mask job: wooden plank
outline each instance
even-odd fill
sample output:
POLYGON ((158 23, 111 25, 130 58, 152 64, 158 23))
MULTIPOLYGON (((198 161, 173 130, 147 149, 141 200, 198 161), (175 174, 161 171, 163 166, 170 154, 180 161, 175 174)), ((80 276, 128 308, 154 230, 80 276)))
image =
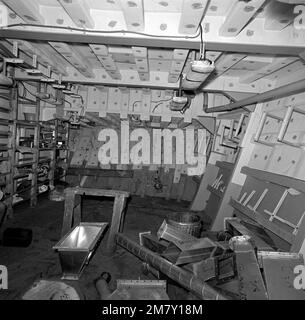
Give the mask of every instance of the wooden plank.
POLYGON ((242 167, 241 172, 242 173, 252 177, 256 179, 276 184, 285 187, 294 189, 303 192, 301 193, 305 193, 305 181, 294 178, 287 176, 277 174, 261 170, 255 169, 248 167, 242 167))

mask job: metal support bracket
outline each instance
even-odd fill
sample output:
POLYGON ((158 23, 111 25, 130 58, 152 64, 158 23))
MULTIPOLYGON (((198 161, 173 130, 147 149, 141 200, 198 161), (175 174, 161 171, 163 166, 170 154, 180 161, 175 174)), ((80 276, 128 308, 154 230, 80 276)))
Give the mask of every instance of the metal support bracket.
POLYGON ((275 219, 287 225, 292 228, 293 228, 293 234, 296 234, 301 223, 304 215, 304 213, 300 220, 298 224, 296 225, 287 220, 280 217, 277 214, 285 200, 287 196, 290 192, 289 193, 289 189, 286 189, 282 195, 282 196, 280 199, 273 212, 271 212, 265 209, 264 212, 270 216, 269 221, 271 221, 271 222, 275 219))
POLYGON ((254 206, 252 207, 249 205, 246 206, 249 208, 249 209, 254 211, 255 212, 265 197, 267 193, 270 190, 266 189, 265 189, 259 198, 254 206))
POLYGON ((286 133, 293 114, 294 112, 297 113, 304 115, 305 115, 305 111, 297 108, 293 106, 289 106, 285 115, 280 131, 277 138, 277 141, 294 147, 304 147, 305 145, 300 143, 293 143, 289 141, 285 140, 285 135, 286 133))
POLYGON ((237 138, 238 136, 238 134, 242 127, 245 119, 248 115, 246 114, 241 114, 240 119, 239 119, 237 127, 233 136, 233 137, 237 138))
POLYGON ((261 135, 267 119, 268 117, 271 118, 281 121, 283 121, 283 119, 277 116, 270 114, 266 112, 265 111, 262 115, 259 126, 258 130, 255 135, 254 138, 254 142, 266 145, 272 147, 276 144, 274 143, 272 143, 260 140, 261 135))
MULTIPOLYGON (((227 128, 229 131, 229 136, 230 138, 230 134, 231 128, 230 127, 224 126, 222 131, 219 145, 225 147, 230 148, 236 150, 238 147, 238 142, 234 140, 234 141, 229 138, 227 139, 230 141, 234 143, 236 145, 229 145, 224 143, 225 137, 225 132, 227 128)), ((232 131, 232 136, 233 134, 234 128, 232 131)))

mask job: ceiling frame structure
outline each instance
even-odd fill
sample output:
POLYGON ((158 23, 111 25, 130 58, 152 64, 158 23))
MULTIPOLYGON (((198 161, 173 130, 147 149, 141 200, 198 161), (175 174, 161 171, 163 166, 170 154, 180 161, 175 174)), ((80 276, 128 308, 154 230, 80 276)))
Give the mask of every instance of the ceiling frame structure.
MULTIPOLYGON (((190 63, 198 53, 204 41, 205 57, 215 62, 216 69, 207 80, 198 86, 199 91, 220 91, 253 94, 260 93, 274 89, 281 84, 297 81, 305 71, 302 56, 305 51, 305 33, 293 27, 291 12, 295 3, 285 3, 275 0, 276 4, 271 5, 269 0, 251 0, 247 1, 229 0, 149 0, 112 1, 100 0, 73 0, 68 2, 63 0, 34 0, 30 2, 25 0, 2 0, 1 21, 8 21, 0 29, 0 39, 6 49, 11 51, 15 41, 22 40, 25 48, 20 47, 20 57, 30 64, 34 55, 37 55, 39 67, 45 75, 51 66, 54 79, 61 79, 65 83, 73 83, 85 85, 95 85, 177 90, 181 75, 186 74, 190 68, 190 63)), ((17 79, 39 81, 39 77, 29 75, 21 70, 16 73, 17 79)))
MULTIPOLYGON (((127 46, 132 44, 133 46, 159 48, 171 48, 182 49, 199 50, 200 46, 200 39, 189 39, 185 36, 180 39, 175 39, 168 37, 161 38, 147 37, 132 37, 128 36, 123 32, 116 35, 93 34, 89 31, 79 32, 60 32, 56 33, 46 31, 43 27, 38 31, 19 29, 0 29, 0 38, 20 39, 32 41, 45 41, 73 43, 107 45, 127 46)), ((294 55, 298 56, 304 52, 304 44, 303 40, 290 43, 291 41, 284 43, 288 36, 279 41, 273 41, 271 31, 269 36, 260 41, 246 41, 243 37, 229 38, 222 38, 221 41, 217 41, 211 36, 204 38, 206 50, 231 52, 257 54, 274 54, 274 52, 280 55, 294 55)))

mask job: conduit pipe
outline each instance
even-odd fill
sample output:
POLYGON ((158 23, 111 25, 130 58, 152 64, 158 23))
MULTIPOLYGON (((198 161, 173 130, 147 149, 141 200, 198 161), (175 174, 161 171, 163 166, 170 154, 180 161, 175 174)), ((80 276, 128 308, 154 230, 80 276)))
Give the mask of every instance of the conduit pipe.
POLYGON ((204 111, 207 113, 221 112, 230 111, 254 104, 282 98, 282 97, 286 97, 291 95, 300 93, 305 91, 305 80, 302 80, 295 82, 260 94, 257 94, 248 98, 230 104, 209 108, 204 111))
POLYGON ((193 274, 177 266, 146 248, 131 240, 127 237, 121 233, 116 233, 116 243, 125 249, 150 265, 181 285, 181 286, 190 291, 200 298, 204 300, 227 300, 229 299, 201 279, 197 277, 193 274))

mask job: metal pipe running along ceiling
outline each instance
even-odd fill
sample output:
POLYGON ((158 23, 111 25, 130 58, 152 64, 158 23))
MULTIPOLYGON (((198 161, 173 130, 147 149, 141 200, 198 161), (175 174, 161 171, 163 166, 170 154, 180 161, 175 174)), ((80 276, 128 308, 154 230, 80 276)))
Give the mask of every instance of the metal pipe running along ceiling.
POLYGON ((260 94, 257 94, 248 98, 238 101, 220 106, 209 108, 204 112, 210 113, 230 111, 255 104, 272 100, 278 99, 303 92, 305 92, 305 80, 301 80, 296 82, 277 88, 271 90, 260 94))

